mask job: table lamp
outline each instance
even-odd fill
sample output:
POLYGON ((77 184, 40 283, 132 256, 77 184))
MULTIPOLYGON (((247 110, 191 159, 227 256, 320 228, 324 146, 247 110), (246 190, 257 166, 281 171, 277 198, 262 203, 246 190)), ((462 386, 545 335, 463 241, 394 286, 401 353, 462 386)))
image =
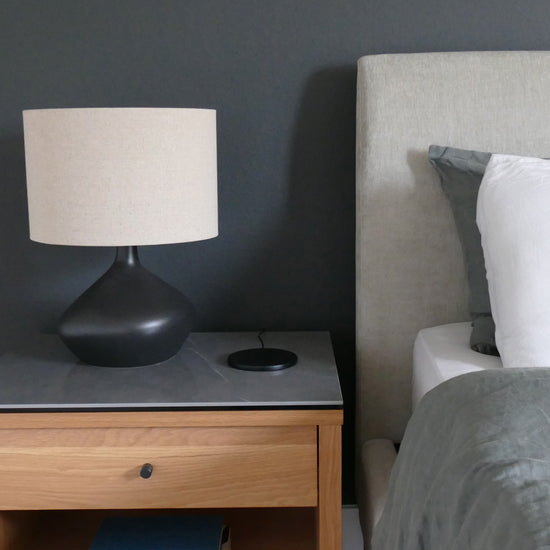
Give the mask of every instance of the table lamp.
POLYGON ((80 360, 93 365, 116 367, 148 365, 161 362, 176 354, 192 328, 193 306, 180 292, 144 268, 138 259, 137 246, 187 242, 215 237, 218 231, 217 210, 216 112, 208 109, 150 108, 27 109, 23 114, 30 238, 37 242, 60 245, 116 247, 115 259, 110 269, 75 301, 62 316, 58 329, 61 339, 80 360))

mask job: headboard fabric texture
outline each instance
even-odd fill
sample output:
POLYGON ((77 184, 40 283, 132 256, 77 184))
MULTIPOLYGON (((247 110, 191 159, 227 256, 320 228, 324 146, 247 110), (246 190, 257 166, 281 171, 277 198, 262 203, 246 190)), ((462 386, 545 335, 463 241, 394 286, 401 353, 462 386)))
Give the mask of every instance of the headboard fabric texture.
POLYGON ((462 253, 449 206, 443 194, 435 171, 428 162, 428 146, 434 144, 484 151, 550 157, 550 52, 509 52, 465 52, 375 55, 361 58, 358 64, 357 130, 357 227, 356 250, 357 314, 357 449, 368 439, 381 438, 400 441, 410 413, 412 351, 415 335, 421 328, 468 319, 468 294, 462 253))

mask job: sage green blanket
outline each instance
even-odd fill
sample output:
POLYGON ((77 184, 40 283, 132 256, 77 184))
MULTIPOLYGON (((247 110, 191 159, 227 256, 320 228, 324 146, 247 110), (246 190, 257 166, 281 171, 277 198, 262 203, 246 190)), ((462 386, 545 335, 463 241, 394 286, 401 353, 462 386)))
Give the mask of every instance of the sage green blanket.
POLYGON ((422 400, 411 418, 392 473, 388 497, 383 514, 374 532, 373 550, 550 550, 550 368, 527 369, 499 369, 468 374, 449 380, 428 393, 422 400))

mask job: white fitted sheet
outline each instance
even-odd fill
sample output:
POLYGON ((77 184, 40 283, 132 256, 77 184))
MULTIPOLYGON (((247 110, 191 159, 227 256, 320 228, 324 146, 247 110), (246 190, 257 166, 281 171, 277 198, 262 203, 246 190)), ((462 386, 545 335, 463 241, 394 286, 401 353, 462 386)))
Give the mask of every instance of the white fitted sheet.
POLYGON ((413 355, 412 405, 414 409, 425 394, 439 384, 453 377, 470 372, 502 367, 502 363, 499 357, 481 354, 470 349, 469 342, 472 325, 468 322, 443 325, 422 329, 418 334, 415 340, 413 355))

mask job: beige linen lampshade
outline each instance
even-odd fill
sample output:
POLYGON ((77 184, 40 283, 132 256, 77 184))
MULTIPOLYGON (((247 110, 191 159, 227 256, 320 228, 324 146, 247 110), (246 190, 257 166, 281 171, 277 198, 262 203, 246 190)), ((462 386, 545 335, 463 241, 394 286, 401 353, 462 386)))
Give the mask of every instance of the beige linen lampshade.
POLYGON ((217 236, 216 111, 203 109, 153 108, 86 108, 30 110, 23 112, 30 232, 30 239, 49 244, 88 246, 119 246, 160 244, 195 241, 217 236))
POLYGON ((78 358, 89 364, 114 367, 138 366, 159 363, 176 354, 192 328, 194 309, 183 294, 140 265, 136 246, 186 242, 216 237, 218 231, 217 210, 216 114, 214 110, 158 108, 31 109, 23 112, 30 235, 31 240, 49 244, 83 246, 117 246, 115 260, 110 269, 76 300, 63 315, 58 328, 59 336, 78 358))

